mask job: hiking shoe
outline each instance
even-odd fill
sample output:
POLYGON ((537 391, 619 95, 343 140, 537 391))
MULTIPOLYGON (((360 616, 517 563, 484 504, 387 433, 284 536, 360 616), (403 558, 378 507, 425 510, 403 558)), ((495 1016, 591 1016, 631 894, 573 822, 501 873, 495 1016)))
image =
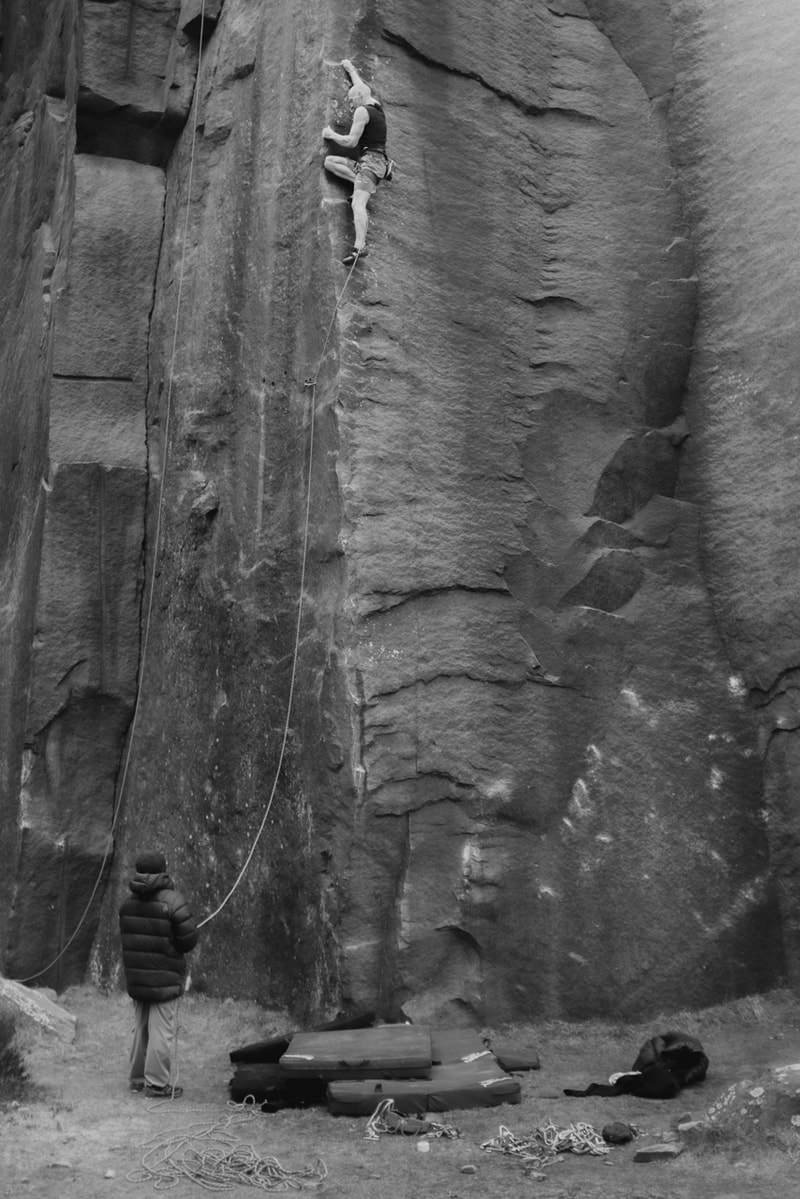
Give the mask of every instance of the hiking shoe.
POLYGON ((384 181, 392 181, 394 169, 396 164, 395 164, 394 160, 389 160, 387 170, 384 176, 384 181))
POLYGON ((147 1098, 160 1099, 176 1099, 182 1096, 183 1092, 183 1088, 179 1086, 173 1086, 170 1084, 162 1087, 147 1085, 145 1088, 145 1094, 147 1098))
POLYGON ((130 1081, 130 1091, 139 1093, 145 1090, 145 1083, 142 1081, 130 1081))
POLYGON ((360 250, 354 246, 342 259, 342 263, 345 265, 353 265, 358 259, 365 258, 368 254, 367 248, 361 248, 360 250))

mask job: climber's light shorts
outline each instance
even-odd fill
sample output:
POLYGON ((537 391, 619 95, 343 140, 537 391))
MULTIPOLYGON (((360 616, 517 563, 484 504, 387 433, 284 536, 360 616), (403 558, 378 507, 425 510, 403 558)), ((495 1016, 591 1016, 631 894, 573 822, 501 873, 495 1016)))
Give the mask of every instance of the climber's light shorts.
POLYGON ((378 184, 386 175, 388 168, 388 162, 384 154, 373 151, 367 151, 358 161, 355 166, 356 178, 354 184, 354 190, 367 190, 371 195, 375 193, 378 184))

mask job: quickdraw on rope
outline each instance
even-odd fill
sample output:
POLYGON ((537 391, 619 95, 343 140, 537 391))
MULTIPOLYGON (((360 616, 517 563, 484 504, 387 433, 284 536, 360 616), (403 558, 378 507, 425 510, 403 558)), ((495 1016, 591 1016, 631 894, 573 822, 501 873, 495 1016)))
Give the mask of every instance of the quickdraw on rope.
POLYGON ((257 1116, 247 1105, 229 1104, 233 1109, 229 1114, 210 1123, 197 1122, 178 1129, 162 1131, 144 1143, 140 1169, 127 1175, 128 1181, 135 1183, 151 1183, 156 1191, 174 1188, 182 1180, 187 1180, 209 1191, 222 1192, 244 1185, 272 1192, 294 1191, 320 1184, 327 1176, 327 1167, 320 1158, 312 1165, 293 1170, 286 1168, 274 1156, 261 1156, 253 1146, 240 1140, 232 1130, 235 1126, 252 1122, 257 1116))
POLYGON ((461 1134, 455 1127, 422 1117, 404 1116, 396 1110, 394 1100, 387 1098, 380 1102, 367 1123, 365 1134, 365 1139, 378 1140, 381 1133, 392 1133, 407 1136, 420 1136, 432 1139, 448 1138, 457 1139, 461 1134))
POLYGON ((528 1166, 544 1168, 560 1160, 560 1155, 566 1152, 604 1156, 609 1153, 609 1147, 594 1127, 585 1123, 572 1124, 562 1129, 549 1122, 534 1130, 528 1138, 517 1137, 507 1128, 501 1125, 497 1136, 481 1144, 480 1149, 490 1152, 498 1152, 518 1159, 528 1166))

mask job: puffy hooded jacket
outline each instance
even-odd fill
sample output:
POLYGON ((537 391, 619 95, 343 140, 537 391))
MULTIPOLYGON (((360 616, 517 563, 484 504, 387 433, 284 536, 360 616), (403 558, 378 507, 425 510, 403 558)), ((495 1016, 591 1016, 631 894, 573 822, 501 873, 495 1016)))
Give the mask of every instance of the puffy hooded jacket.
POLYGON ((180 996, 183 990, 186 967, 184 955, 195 947, 198 937, 197 925, 183 896, 175 890, 168 874, 145 874, 137 872, 129 883, 131 894, 121 905, 119 916, 123 960, 128 994, 133 998, 155 1003, 165 1002, 180 996))

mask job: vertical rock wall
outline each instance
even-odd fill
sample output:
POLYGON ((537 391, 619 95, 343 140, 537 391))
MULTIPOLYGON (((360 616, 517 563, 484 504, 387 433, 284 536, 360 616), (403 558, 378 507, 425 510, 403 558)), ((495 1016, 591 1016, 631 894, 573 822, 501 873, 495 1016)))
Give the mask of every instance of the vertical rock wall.
POLYGON ((685 478, 686 489, 703 514, 703 565, 719 631, 732 667, 743 681, 758 729, 758 756, 764 770, 763 799, 774 872, 781 898, 781 924, 790 978, 796 982, 800 960, 800 908, 798 904, 798 653, 800 637, 798 605, 798 470, 800 371, 800 268, 793 244, 800 219, 800 82, 796 68, 800 39, 796 7, 787 0, 771 0, 758 8, 686 2, 675 5, 682 73, 674 124, 675 144, 695 239, 700 287, 699 320, 690 383, 688 412, 693 434, 685 478))
MULTIPOLYGON (((48 169, 65 232, 61 299, 43 354, 6 312, 16 349, 3 367, 42 381, 39 403, 14 410, 12 426, 31 437, 2 566, 19 595, 2 628, 29 700, 26 731, 5 692, 3 821, 24 832, 7 864, 18 880, 16 912, 3 937, 11 973, 40 966, 52 947, 34 918, 48 901, 70 931, 67 845, 80 844, 93 882, 112 820, 116 851, 92 962, 96 979, 118 978, 115 913, 136 848, 159 844, 206 925, 193 970, 195 985, 315 1012, 341 1004, 374 1004, 428 1019, 636 1013, 706 1002, 774 983, 783 971, 774 885, 782 886, 785 928, 800 927, 790 900, 791 742, 770 742, 766 791, 753 687, 768 705, 791 692, 780 654, 754 661, 746 565, 732 547, 752 531, 759 504, 729 486, 725 446, 740 446, 713 369, 725 295, 707 154, 730 139, 705 48, 724 15, 675 0, 506 0, 501 4, 332 0, 325 6, 165 3, 145 7, 88 3, 52 44, 31 25, 34 61, 63 57, 71 82, 61 110, 69 133, 48 169), (371 203, 370 255, 350 277, 337 261, 352 235, 346 190, 321 172, 323 123, 348 120, 339 58, 351 56, 387 105, 396 176, 371 203), (703 353, 685 399, 699 294, 703 353), (45 897, 32 876, 37 853, 57 883, 45 897)), ((33 225, 16 257, 19 293, 44 310, 33 225)), ((65 972, 83 970, 96 911, 65 972)), ((790 633, 777 608, 769 628, 790 633)))
POLYGON ((193 959, 194 986, 228 989, 312 1011, 337 998, 336 911, 328 912, 328 867, 335 843, 347 837, 347 796, 337 793, 345 755, 337 729, 348 720, 346 700, 329 696, 339 683, 327 664, 334 652, 333 616, 340 601, 337 497, 332 469, 331 422, 324 398, 331 386, 333 342, 316 392, 315 453, 309 479, 310 409, 315 397, 303 383, 316 370, 333 304, 333 262, 320 237, 324 229, 318 149, 323 107, 322 31, 313 14, 288 3, 273 6, 269 17, 251 5, 226 3, 198 74, 196 109, 169 166, 165 237, 151 332, 152 379, 148 400, 148 442, 165 484, 149 511, 149 538, 161 526, 140 712, 118 834, 118 853, 107 920, 102 929, 95 965, 102 976, 117 969, 114 901, 125 888, 136 847, 145 841, 165 846, 172 869, 202 917, 220 908, 193 959), (308 488, 311 496, 305 614, 295 657, 308 488), (292 725, 284 736, 295 667, 292 725))
POLYGON ((8 971, 20 978, 55 963, 42 977, 59 985, 83 977, 103 892, 96 886, 112 853, 113 803, 123 743, 133 710, 140 653, 140 612, 148 454, 146 439, 147 344, 164 216, 164 172, 146 159, 161 155, 144 127, 126 137, 136 120, 170 126, 181 87, 168 88, 169 104, 159 103, 180 6, 160 4, 157 27, 169 27, 155 47, 131 25, 136 6, 105 3, 62 6, 45 21, 36 9, 13 12, 4 39, 5 113, 26 109, 13 125, 19 144, 6 143, 16 211, 7 218, 19 240, 18 257, 9 262, 8 279, 27 283, 42 311, 38 321, 12 302, 6 311, 9 344, 18 356, 36 329, 36 371, 20 369, 19 414, 7 414, 21 436, 6 506, 21 513, 37 500, 11 544, 21 547, 7 558, 9 583, 7 636, 18 665, 19 685, 8 694, 17 703, 4 760, 3 822, 16 833, 5 841, 9 880, 13 880, 4 932, 8 971), (38 469, 38 478, 16 486, 18 462, 38 469), (111 155, 80 153, 83 143, 99 140, 111 155), (42 266, 27 260, 41 246, 42 266), (25 428, 34 412, 39 420, 34 433, 25 428))
POLYGON ((632 1011, 665 1002, 700 1002, 774 977, 773 911, 764 830, 753 795, 759 784, 754 735, 741 682, 727 664, 701 578, 697 509, 677 490, 686 431, 681 408, 696 306, 689 231, 670 154, 666 116, 674 67, 667 11, 642 51, 617 12, 558 4, 499 8, 383 4, 379 28, 366 24, 378 87, 389 100, 398 184, 381 192, 372 253, 356 286, 343 332, 340 476, 349 526, 346 547, 354 615, 348 667, 363 705, 351 907, 344 924, 347 986, 357 995, 400 996, 411 1013, 632 1011))
MULTIPOLYGON (((74 135, 75 74, 69 51, 74 39, 75 6, 68 2, 50 6, 32 3, 23 15, 6 7, 2 18, 3 58, 2 188, 0 192, 0 275, 3 279, 0 330, 3 386, 0 390, 3 432, 0 444, 3 483, 0 504, 0 583, 1 587, 0 652, 3 668, 0 725, 0 798, 3 835, 0 839, 0 917, 4 954, 8 947, 11 909, 19 893, 15 882, 29 824, 21 796, 21 776, 26 764, 25 747, 31 659, 48 488, 48 441, 53 344, 53 307, 64 276, 65 253, 72 226, 70 159, 74 135)), ((46 911, 46 920, 54 925, 55 907, 46 911)), ((31 934, 34 942, 41 936, 41 927, 31 934)))

